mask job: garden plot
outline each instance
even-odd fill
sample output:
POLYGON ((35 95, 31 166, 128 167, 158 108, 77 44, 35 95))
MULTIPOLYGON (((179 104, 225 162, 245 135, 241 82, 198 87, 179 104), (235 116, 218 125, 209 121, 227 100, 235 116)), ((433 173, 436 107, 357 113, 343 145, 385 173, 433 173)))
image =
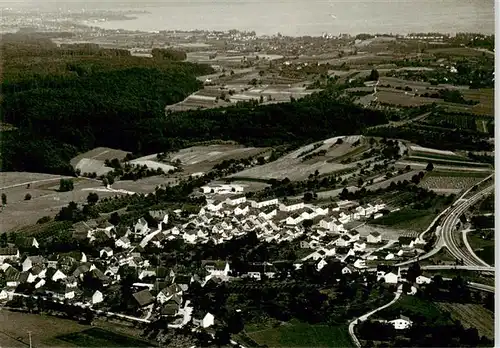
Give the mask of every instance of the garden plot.
POLYGON ((479 335, 483 335, 491 339, 494 339, 494 313, 485 308, 479 304, 469 304, 453 303, 439 302, 438 305, 440 309, 450 312, 451 316, 454 320, 458 320, 463 324, 465 328, 477 328, 479 335))
POLYGON ((361 139, 361 136, 351 136, 347 137, 335 137, 324 141, 306 145, 286 155, 275 161, 259 166, 254 167, 232 175, 229 177, 238 177, 264 179, 284 179, 285 177, 291 180, 305 180, 309 175, 317 170, 320 175, 334 172, 354 167, 354 164, 346 164, 336 163, 336 159, 339 158, 339 154, 343 153, 345 155, 348 150, 353 151, 357 148, 352 146, 353 143, 361 139), (326 150, 325 155, 314 156, 304 162, 304 156, 313 155, 322 150, 326 150), (336 144, 337 139, 343 138, 343 144, 336 144))

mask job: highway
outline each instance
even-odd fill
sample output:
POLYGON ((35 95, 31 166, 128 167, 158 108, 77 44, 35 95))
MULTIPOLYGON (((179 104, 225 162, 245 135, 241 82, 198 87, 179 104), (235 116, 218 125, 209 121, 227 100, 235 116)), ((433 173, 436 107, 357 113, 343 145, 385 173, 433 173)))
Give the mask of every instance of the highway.
POLYGON ((445 216, 440 226, 435 229, 438 234, 438 239, 433 249, 425 254, 413 259, 396 264, 396 266, 403 266, 425 259, 429 258, 436 254, 444 247, 445 247, 449 250, 450 254, 458 260, 463 260, 465 266, 478 266, 489 267, 489 265, 475 255, 465 251, 460 247, 459 240, 462 234, 457 231, 457 225, 461 215, 467 211, 468 209, 494 190, 494 185, 492 184, 467 199, 463 197, 470 192, 470 188, 446 211, 445 216))

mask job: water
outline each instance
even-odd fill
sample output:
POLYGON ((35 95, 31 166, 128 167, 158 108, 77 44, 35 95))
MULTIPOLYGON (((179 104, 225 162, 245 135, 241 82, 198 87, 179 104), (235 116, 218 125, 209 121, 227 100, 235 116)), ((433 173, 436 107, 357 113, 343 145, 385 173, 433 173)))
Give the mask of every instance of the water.
POLYGON ((494 33, 494 0, 343 0, 280 0, 188 0, 180 1, 168 0, 151 7, 141 7, 140 10, 148 10, 152 14, 138 15, 136 20, 114 21, 96 24, 104 28, 148 31, 169 30, 226 30, 233 29, 254 31, 259 35, 272 35, 278 33, 291 36, 332 34, 383 33, 405 34, 415 32, 439 32, 446 33, 467 32, 494 33))

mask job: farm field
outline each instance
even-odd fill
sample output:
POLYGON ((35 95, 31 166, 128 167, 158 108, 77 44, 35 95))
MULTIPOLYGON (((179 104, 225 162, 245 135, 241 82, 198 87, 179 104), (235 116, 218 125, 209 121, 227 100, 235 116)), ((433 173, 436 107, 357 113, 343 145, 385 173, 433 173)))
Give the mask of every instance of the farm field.
POLYGON ((85 173, 91 173, 96 172, 97 176, 103 175, 107 173, 113 169, 104 165, 105 160, 111 160, 115 158, 122 160, 126 156, 127 152, 121 150, 108 148, 104 147, 98 147, 87 152, 80 154, 69 161, 73 167, 80 170, 82 174, 85 173))
POLYGON ((98 194, 100 198, 114 196, 122 193, 109 191, 99 191, 104 188, 99 180, 95 180, 84 178, 73 179, 74 185, 74 190, 67 192, 58 192, 59 186, 59 177, 55 180, 51 180, 46 182, 32 183, 29 189, 24 185, 12 187, 1 191, 7 195, 7 203, 0 214, 0 224, 4 231, 16 229, 29 224, 35 224, 40 217, 49 216, 54 217, 59 211, 63 207, 72 201, 79 203, 85 202, 89 193, 94 191, 98 194), (25 195, 29 193, 31 196, 31 200, 25 200, 25 195))
POLYGON ((204 172, 208 171, 216 165, 224 160, 237 159, 258 156, 258 155, 263 156, 271 149, 263 148, 245 147, 241 145, 227 144, 223 144, 219 145, 195 146, 183 149, 175 153, 170 154, 170 161, 175 161, 179 160, 183 169, 183 174, 190 174, 204 172))
POLYGON ((476 50, 472 48, 464 47, 450 47, 446 48, 433 48, 426 50, 430 54, 438 55, 441 57, 457 56, 470 57, 479 57, 483 55, 483 52, 476 50))
POLYGON ((494 313, 485 308, 481 305, 477 304, 470 304, 452 303, 440 302, 436 305, 444 311, 449 312, 453 320, 458 320, 463 324, 465 328, 476 328, 480 336, 483 335, 491 339, 494 339, 494 313))
POLYGON ((473 162, 465 160, 457 160, 445 159, 435 158, 440 156, 437 156, 432 155, 430 156, 412 156, 414 155, 408 157, 408 160, 418 162, 423 162, 428 163, 432 161, 433 165, 440 164, 454 166, 463 166, 483 168, 490 168, 489 164, 485 163, 473 162))
POLYGON ((48 174, 41 173, 21 172, 0 172, 0 190, 21 186, 25 186, 29 183, 38 182, 58 182, 62 178, 64 178, 64 176, 48 174))
POLYGON ((470 89, 472 90, 463 91, 464 98, 472 100, 479 101, 479 104, 472 107, 475 113, 487 115, 494 116, 494 89, 470 89))
MULTIPOLYGON (((34 347, 96 347, 99 342, 101 347, 108 346, 117 346, 121 343, 128 343, 128 346, 139 346, 140 342, 144 346, 153 346, 140 340, 135 339, 128 334, 137 333, 134 329, 123 330, 118 330, 119 326, 116 326, 116 333, 114 332, 80 324, 75 321, 55 317, 51 316, 10 311, 5 309, 0 311, 0 345, 3 347, 25 347, 29 346, 29 337, 27 331, 32 331, 32 342, 34 347), (81 332, 88 332, 85 334, 80 334, 80 337, 86 336, 87 340, 78 342, 59 338, 78 337, 81 332), (98 341, 91 336, 98 337, 99 334, 107 340, 98 341), (123 335, 118 333, 118 331, 125 331, 128 333, 123 335)), ((95 325, 100 326, 101 320, 96 320, 95 325)), ((110 326, 103 322, 104 326, 107 328, 110 326)))
POLYGON ((134 338, 121 335, 97 328, 91 328, 78 332, 61 335, 56 337, 57 340, 64 341, 76 346, 83 347, 150 347, 150 344, 134 338))
POLYGON ((259 344, 271 347, 352 347, 353 345, 346 326, 341 326, 335 327, 324 325, 313 325, 305 323, 288 323, 278 327, 249 333, 247 335, 259 344))
POLYGON ((442 172, 434 172, 434 171, 426 174, 422 181, 420 182, 419 186, 432 190, 439 192, 445 192, 442 190, 454 190, 458 192, 467 189, 471 187, 476 183, 480 181, 487 176, 485 173, 472 173, 466 176, 461 174, 466 174, 464 173, 442 172))
POLYGON ((234 178, 243 177, 265 179, 283 179, 286 177, 291 180, 305 180, 312 172, 313 174, 317 169, 320 175, 339 171, 354 167, 354 163, 346 164, 337 163, 339 158, 346 158, 347 153, 354 151, 358 148, 365 147, 365 138, 358 136, 350 136, 348 137, 336 137, 304 146, 284 156, 273 162, 247 169, 235 174, 228 176, 234 178), (343 138, 343 144, 336 144, 337 139, 343 138), (361 140, 358 146, 351 146, 359 140, 361 140), (322 150, 327 151, 322 155, 317 152, 322 150), (309 159, 304 156, 309 156, 309 159))
MULTIPOLYGON (((492 171, 492 169, 488 167, 472 167, 465 164, 461 166, 443 165, 445 164, 436 163, 432 161, 434 165, 434 170, 443 171, 451 171, 467 173, 473 172, 474 173, 483 173, 490 174, 492 171)), ((415 169, 419 169, 421 170, 426 168, 428 162, 414 161, 409 159, 401 160, 396 163, 396 169, 404 168, 408 165, 415 169)))

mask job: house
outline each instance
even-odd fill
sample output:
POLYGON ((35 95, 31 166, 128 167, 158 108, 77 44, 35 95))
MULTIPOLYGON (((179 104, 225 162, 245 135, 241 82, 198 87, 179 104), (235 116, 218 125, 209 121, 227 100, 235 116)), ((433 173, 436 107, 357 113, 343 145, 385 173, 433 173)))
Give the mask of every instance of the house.
POLYGON ((230 267, 229 263, 224 261, 219 261, 206 260, 202 261, 202 267, 206 269, 208 273, 212 276, 219 276, 226 277, 229 275, 230 271, 230 267))
POLYGON ((249 210, 249 206, 247 205, 243 206, 240 206, 236 207, 234 211, 234 215, 238 216, 239 215, 244 215, 248 214, 249 210))
POLYGON ((367 236, 367 243, 372 244, 377 244, 382 242, 382 237, 380 233, 376 231, 372 232, 367 236))
POLYGON ((10 298, 11 296, 5 289, 1 291, 0 292, 0 302, 4 302, 9 300, 9 296, 10 298))
POLYGON ((416 283, 420 285, 424 284, 428 284, 433 281, 432 280, 432 279, 421 275, 416 278, 416 283))
POLYGON ((29 256, 24 260, 22 265, 23 271, 27 271, 33 267, 33 266, 38 265, 43 266, 45 261, 43 257, 41 256, 29 256))
POLYGON ((21 283, 20 280, 21 273, 16 269, 13 267, 9 267, 4 273, 4 277, 6 282, 6 286, 15 288, 16 287, 21 283))
POLYGON ((92 296, 92 301, 91 299, 92 305, 94 305, 103 301, 103 295, 98 289, 92 296))
POLYGON ((339 247, 345 247, 350 245, 351 239, 350 237, 346 235, 342 235, 342 236, 338 238, 335 242, 335 245, 339 247))
POLYGON ((396 330, 402 330, 407 329, 412 326, 412 322, 408 317, 401 315, 400 316, 400 317, 396 319, 389 321, 389 323, 393 325, 396 330))
POLYGON ((163 210, 150 210, 149 213, 150 216, 158 222, 163 224, 165 227, 168 223, 168 221, 169 217, 167 211, 163 210))
POLYGON ((359 240, 360 238, 360 234, 357 230, 353 230, 348 232, 348 236, 350 237, 351 242, 354 241, 354 242, 359 240))
POLYGON ((120 248, 127 249, 131 247, 131 243, 128 237, 122 236, 122 237, 116 240, 115 242, 115 246, 120 248))
POLYGON ((387 260, 391 260, 395 258, 395 255, 392 253, 388 253, 385 257, 384 259, 387 260))
POLYGON ((51 279, 53 282, 57 282, 58 280, 65 279, 67 277, 62 271, 58 270, 52 275, 51 279))
POLYGON ((243 194, 239 194, 241 195, 237 195, 229 197, 225 200, 225 203, 232 206, 244 203, 246 202, 246 196, 243 194))
POLYGON ((147 289, 137 292, 132 295, 135 300, 138 307, 142 308, 151 304, 155 301, 155 299, 152 295, 150 291, 147 289))
POLYGON ((202 319, 193 318, 193 323, 195 326, 199 326, 203 328, 207 328, 213 325, 214 325, 214 320, 215 318, 211 313, 207 312, 205 316, 204 315, 202 319))
POLYGON ((110 247, 106 247, 100 250, 100 256, 101 258, 105 257, 108 258, 112 256, 113 256, 113 251, 110 247))
POLYGON ((355 241, 353 247, 354 251, 364 251, 366 248, 366 244, 365 242, 355 241))
POLYGON ((318 263, 316 267, 317 270, 320 271, 329 263, 327 262, 323 259, 321 259, 318 263))
POLYGON ((304 203, 302 202, 298 203, 292 204, 291 205, 279 204, 279 210, 281 211, 290 212, 304 208, 304 203))
POLYGON ((0 264, 3 264, 5 261, 10 260, 14 261, 19 259, 20 255, 19 250, 16 248, 6 247, 4 248, 0 248, 0 264))
POLYGON ((365 268, 366 266, 366 261, 362 259, 358 259, 353 263, 354 267, 359 268, 365 268))
POLYGON ((250 201, 253 208, 255 208, 260 209, 267 206, 277 205, 279 204, 278 199, 270 199, 272 200, 260 201, 262 202, 250 201))
POLYGON ((401 247, 406 248, 412 248, 414 247, 415 239, 411 237, 408 237, 402 236, 398 238, 398 242, 401 247))
POLYGON ((397 284, 398 282, 398 275, 394 273, 390 272, 388 273, 386 273, 383 277, 385 283, 392 284, 397 284))
POLYGON ((148 225, 147 221, 143 218, 140 218, 134 227, 134 232, 137 234, 142 235, 146 235, 149 231, 148 225))
POLYGON ((356 268, 349 265, 348 265, 344 267, 341 271, 343 275, 348 274, 356 273, 359 271, 356 268))

